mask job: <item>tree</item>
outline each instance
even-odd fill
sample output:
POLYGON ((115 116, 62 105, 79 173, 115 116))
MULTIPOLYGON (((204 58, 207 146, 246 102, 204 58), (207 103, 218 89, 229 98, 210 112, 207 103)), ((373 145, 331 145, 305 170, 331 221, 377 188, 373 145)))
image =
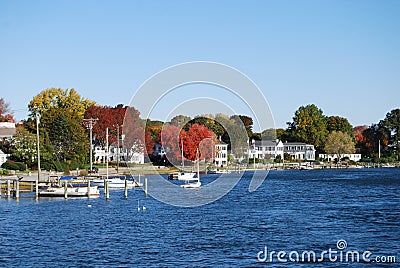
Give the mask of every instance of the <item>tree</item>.
POLYGON ((15 120, 9 108, 9 103, 8 103, 2 98, 0 98, 0 122, 15 122, 15 120))
POLYGON ((43 113, 41 120, 42 134, 48 136, 48 143, 52 146, 54 155, 57 160, 61 162, 72 160, 82 163, 87 159, 87 154, 89 150, 87 135, 81 121, 78 119, 76 114, 71 114, 72 111, 68 109, 57 108, 53 107, 43 113))
POLYGON ((85 111, 89 107, 95 105, 95 102, 82 97, 77 93, 75 89, 68 89, 64 90, 60 88, 49 88, 42 91, 31 100, 28 107, 34 117, 34 113, 39 110, 42 113, 52 108, 59 108, 69 110, 73 114, 77 116, 78 120, 83 120, 85 111))
POLYGON ((385 119, 381 120, 378 125, 383 130, 381 131, 385 132, 388 138, 388 144, 393 148, 397 148, 397 159, 399 159, 400 153, 398 147, 400 140, 400 109, 395 109, 386 114, 386 115, 385 119))
MULTIPOLYGON (((186 135, 184 141, 184 156, 190 160, 192 161, 196 160, 196 150, 200 147, 200 143, 204 140, 206 139, 210 139, 210 140, 214 139, 214 133, 206 127, 202 125, 197 124, 193 124, 190 128, 186 133, 186 135)), ((207 156, 210 157, 211 149, 207 151, 205 147, 204 147, 203 148, 203 152, 201 156, 200 155, 201 159, 205 159, 207 156)))
POLYGON ((181 139, 182 137, 186 137, 186 132, 179 127, 169 124, 165 124, 162 130, 159 135, 159 139, 166 153, 166 156, 170 163, 178 164, 181 160, 181 139))
POLYGON ((145 125, 144 121, 140 119, 140 112, 133 107, 128 107, 126 111, 123 126, 123 133, 122 133, 124 137, 123 142, 123 146, 127 149, 133 153, 144 153, 146 148, 145 145, 145 125))
POLYGON ((172 126, 173 125, 178 127, 182 127, 188 123, 191 119, 191 117, 183 115, 178 115, 174 117, 173 117, 170 122, 172 126))
POLYGON ((16 161, 26 163, 30 168, 33 162, 37 161, 37 150, 36 135, 26 130, 23 126, 18 126, 16 132, 15 137, 11 141, 11 158, 16 161))
POLYGON ((355 149, 354 142, 352 138, 349 134, 339 131, 334 130, 328 135, 327 140, 325 146, 325 152, 328 154, 333 155, 337 155, 338 157, 339 162, 340 160, 344 154, 349 154, 354 153, 355 149))
POLYGON ((354 137, 354 132, 353 127, 346 118, 345 118, 338 116, 329 116, 327 120, 327 129, 329 132, 336 131, 340 131, 349 134, 353 139, 354 137))
POLYGON ((328 134, 327 125, 327 119, 321 110, 315 104, 311 104, 306 106, 302 106, 295 112, 295 116, 293 118, 293 122, 288 122, 288 130, 292 139, 297 140, 295 141, 303 142, 315 145, 317 149, 322 149, 325 143, 325 140, 328 134))
POLYGON ((252 136, 253 120, 251 117, 243 115, 234 115, 229 118, 236 120, 236 119, 240 119, 244 126, 246 130, 248 137, 250 137, 252 136))
POLYGON ((93 137, 104 147, 106 143, 106 129, 109 128, 109 143, 118 143, 117 138, 122 136, 122 127, 127 108, 127 106, 123 107, 122 103, 114 107, 106 106, 100 106, 96 105, 88 107, 85 113, 85 118, 95 118, 99 119, 93 127, 93 137), (116 132, 119 131, 119 133, 116 132))

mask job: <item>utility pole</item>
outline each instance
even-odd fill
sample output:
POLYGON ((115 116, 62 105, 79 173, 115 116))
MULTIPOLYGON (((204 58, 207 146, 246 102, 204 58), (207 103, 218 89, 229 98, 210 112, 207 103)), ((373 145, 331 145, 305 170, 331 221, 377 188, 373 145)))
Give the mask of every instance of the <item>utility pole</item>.
POLYGON ((38 168, 38 173, 35 185, 35 198, 38 199, 38 184, 40 180, 41 167, 40 160, 40 143, 39 128, 39 124, 40 116, 39 111, 36 111, 36 124, 37 130, 36 128, 37 136, 37 150, 38 168))
POLYGON ((94 125, 97 120, 100 120, 97 118, 92 118, 88 119, 83 119, 84 123, 85 124, 87 129, 89 129, 90 133, 90 172, 94 171, 93 170, 92 149, 93 150, 92 146, 93 136, 92 132, 93 128, 94 125))

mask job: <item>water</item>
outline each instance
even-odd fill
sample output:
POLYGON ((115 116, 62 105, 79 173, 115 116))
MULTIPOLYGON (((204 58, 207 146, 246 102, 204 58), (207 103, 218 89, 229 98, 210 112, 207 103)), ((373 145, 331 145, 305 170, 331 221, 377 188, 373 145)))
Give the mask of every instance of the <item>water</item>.
MULTIPOLYGON (((375 169, 307 171, 270 171, 268 178, 256 192, 248 193, 248 187, 252 173, 247 173, 234 189, 220 200, 205 206, 194 208, 180 208, 161 203, 151 197, 145 198, 141 189, 130 190, 128 199, 123 199, 123 190, 112 190, 109 202, 102 197, 95 199, 41 199, 37 201, 30 198, 23 198, 18 202, 3 197, 0 201, 0 267, 180 267, 233 267, 265 266, 257 260, 257 255, 266 245, 269 251, 296 251, 300 252, 312 250, 319 253, 330 248, 337 250, 336 242, 341 239, 346 240, 348 246, 346 250, 371 251, 374 255, 396 256, 397 266, 400 261, 400 169, 375 169), (138 200, 147 210, 138 212, 138 200)), ((323 266, 340 267, 343 263, 331 262, 325 257, 324 262, 319 264, 291 263, 293 267, 323 266)), ((202 176, 202 183, 210 182, 216 175, 202 176)), ((282 267, 275 256, 269 267, 282 267)), ((348 265, 364 267, 365 263, 351 263, 348 265)), ((393 263, 386 266, 392 267, 393 263)))

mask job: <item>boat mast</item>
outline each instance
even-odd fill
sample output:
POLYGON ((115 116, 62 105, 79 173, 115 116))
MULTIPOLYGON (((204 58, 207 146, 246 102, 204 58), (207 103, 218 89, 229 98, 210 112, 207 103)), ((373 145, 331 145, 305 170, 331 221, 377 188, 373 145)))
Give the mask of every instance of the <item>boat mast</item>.
POLYGON ((183 142, 183 138, 181 138, 181 163, 182 171, 184 171, 184 159, 183 150, 184 149, 183 145, 184 147, 183 142))
POLYGON ((109 176, 108 169, 108 149, 109 145, 108 140, 108 126, 106 129, 106 147, 105 151, 106 155, 105 154, 106 160, 106 177, 108 180, 108 174, 109 176))
POLYGON ((196 152, 197 164, 197 178, 198 182, 200 181, 199 170, 199 161, 200 163, 199 154, 199 150, 198 147, 196 152))

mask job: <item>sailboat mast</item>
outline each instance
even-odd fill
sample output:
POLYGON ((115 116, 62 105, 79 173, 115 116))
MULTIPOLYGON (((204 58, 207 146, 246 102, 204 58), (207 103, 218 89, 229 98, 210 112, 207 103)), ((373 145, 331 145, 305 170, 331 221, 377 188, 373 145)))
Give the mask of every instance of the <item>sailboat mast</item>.
POLYGON ((105 149, 106 157, 105 155, 106 159, 106 178, 108 179, 109 172, 108 169, 108 158, 109 156, 108 149, 109 151, 108 147, 109 149, 108 134, 108 126, 106 129, 106 151, 105 149))
POLYGON ((183 137, 181 140, 181 164, 183 172, 184 170, 184 161, 183 148, 184 148, 183 145, 184 147, 183 142, 183 137))
POLYGON ((199 161, 200 163, 199 155, 199 151, 198 147, 196 152, 197 162, 197 180, 200 181, 199 172, 199 161))

